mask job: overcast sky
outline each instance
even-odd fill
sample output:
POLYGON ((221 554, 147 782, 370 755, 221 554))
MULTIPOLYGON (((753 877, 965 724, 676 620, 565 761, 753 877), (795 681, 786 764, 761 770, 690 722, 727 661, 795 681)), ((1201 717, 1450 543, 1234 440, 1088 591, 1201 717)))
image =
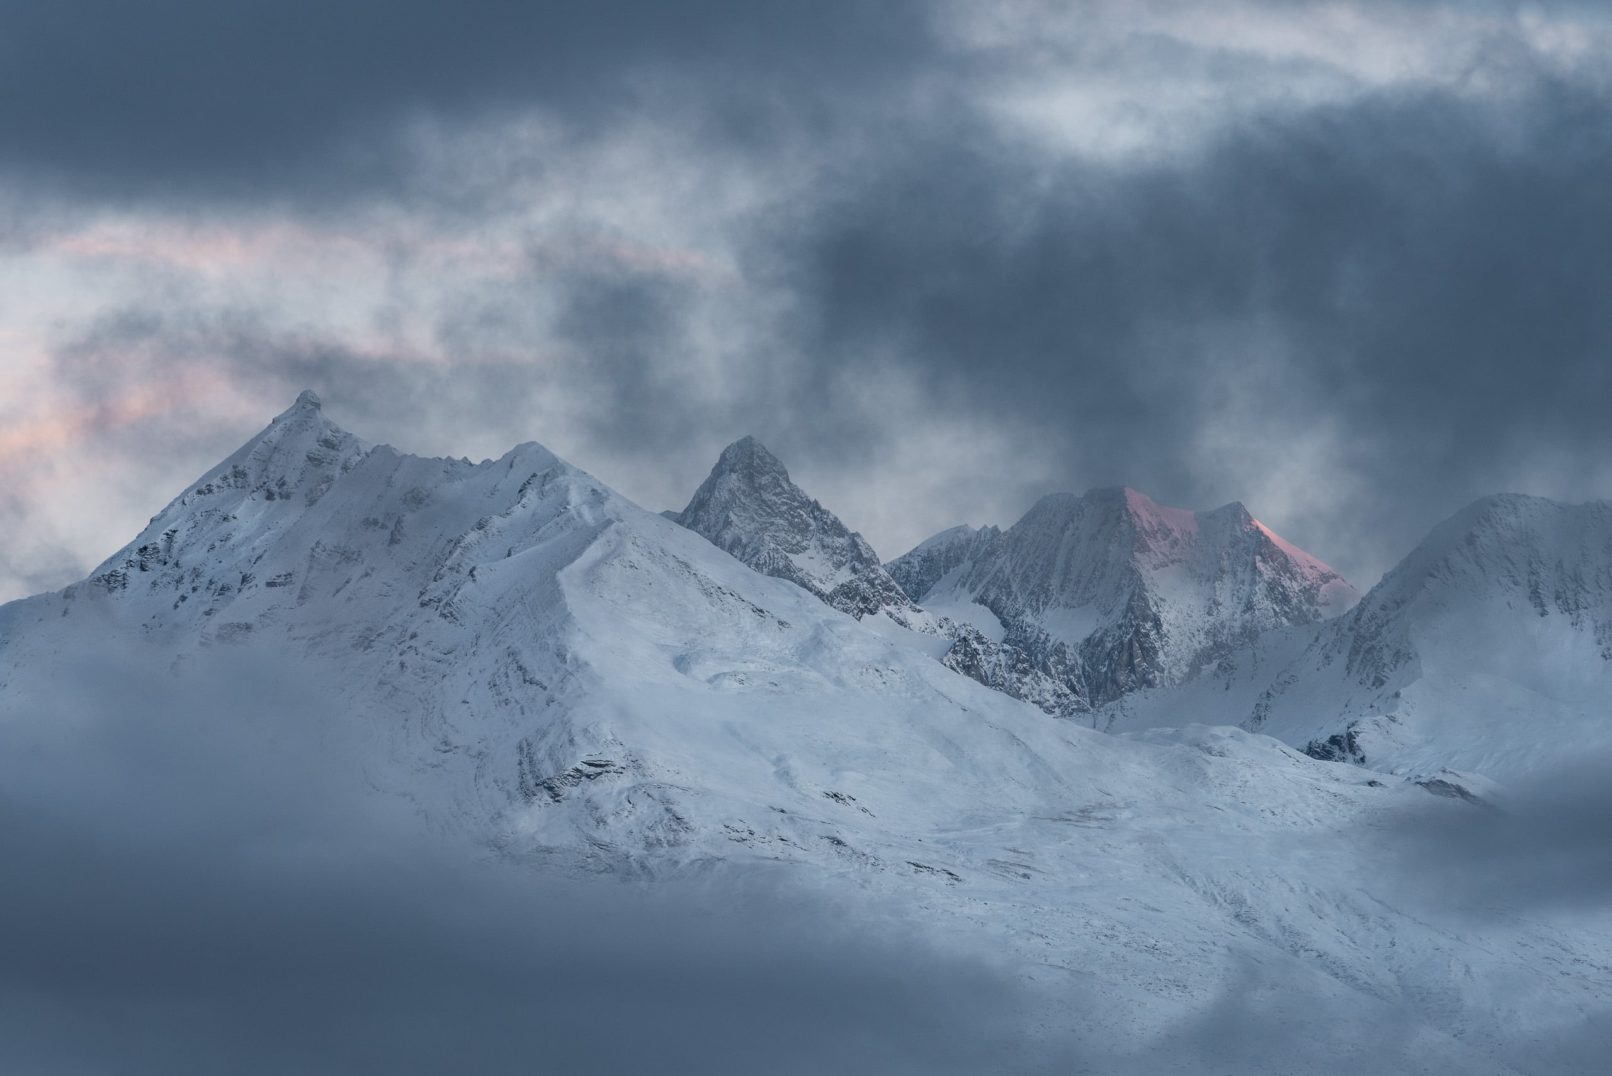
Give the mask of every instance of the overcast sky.
POLYGON ((536 439, 652 509, 682 505, 726 441, 753 432, 783 457, 799 481, 889 557, 954 522, 1011 522, 1041 493, 1124 483, 1192 508, 1236 501, 1366 586, 1443 517, 1478 495, 1509 489, 1577 500, 1612 495, 1612 183, 1612 22, 1595 5, 1431 2, 792 3, 533 2, 0 0, 0 599, 69 583, 128 539, 163 503, 311 386, 343 426, 412 451, 485 457, 536 439))

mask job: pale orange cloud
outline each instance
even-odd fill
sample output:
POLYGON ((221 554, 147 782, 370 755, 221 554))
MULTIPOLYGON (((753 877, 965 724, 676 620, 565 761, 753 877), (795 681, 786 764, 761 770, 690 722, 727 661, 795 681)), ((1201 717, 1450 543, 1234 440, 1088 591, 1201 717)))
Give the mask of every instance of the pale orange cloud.
POLYGON ((444 235, 401 223, 352 230, 317 228, 288 221, 255 224, 199 225, 164 221, 111 218, 50 238, 42 250, 73 261, 108 261, 153 264, 210 276, 260 272, 292 272, 310 276, 334 273, 376 274, 394 259, 403 259, 426 271, 467 272, 486 279, 512 279, 536 265, 563 269, 610 268, 684 276, 712 276, 722 271, 716 261, 701 251, 619 237, 564 237, 444 235))
POLYGON ((42 456, 65 449, 78 450, 92 436, 126 427, 156 417, 185 412, 194 399, 230 395, 232 387, 224 377, 212 371, 199 369, 140 385, 130 385, 114 399, 51 409, 10 423, 0 430, 0 474, 26 473, 42 456))

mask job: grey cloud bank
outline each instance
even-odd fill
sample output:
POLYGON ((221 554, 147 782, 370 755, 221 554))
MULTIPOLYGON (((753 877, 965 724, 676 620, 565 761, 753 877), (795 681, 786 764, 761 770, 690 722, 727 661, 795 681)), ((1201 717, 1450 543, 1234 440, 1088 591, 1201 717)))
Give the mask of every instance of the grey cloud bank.
POLYGON ((156 652, 136 649, 88 660, 74 682, 53 681, 48 703, 19 708, 15 684, 0 711, 0 849, 9 867, 0 900, 0 1064, 11 1071, 162 1073, 536 1071, 814 1072, 870 1066, 885 1072, 1041 1071, 1062 1047, 1026 1043, 1015 979, 983 960, 936 950, 900 924, 849 926, 830 903, 761 876, 743 891, 694 879, 644 889, 531 874, 524 866, 477 860, 395 804, 367 795, 350 730, 330 708, 331 691, 297 665, 229 658, 176 677, 156 652))
POLYGON ((1612 494, 1605 423, 1608 336, 1605 173, 1612 142, 1603 20, 1589 7, 1457 4, 1233 5, 1211 19, 1198 4, 1006 6, 991 20, 963 6, 690 5, 377 5, 362 2, 313 8, 15 4, 0 131, 14 239, 0 265, 14 297, 0 306, 12 368, 0 469, 7 476, 5 594, 67 583, 294 392, 311 383, 358 426, 410 449, 479 455, 534 437, 654 508, 682 503, 724 442, 752 431, 887 558, 956 521, 1009 523, 1042 492, 1126 483, 1183 506, 1239 501, 1366 587, 1437 520, 1475 496, 1509 488, 1571 499, 1612 494), (100 416, 66 444, 39 435, 77 412, 100 416), (47 503, 64 495, 101 512, 104 526, 47 503), (153 384, 169 406, 126 407, 130 391, 153 384), (136 458, 134 444, 166 446, 161 458, 136 458))
POLYGON ((798 85, 807 80, 872 90, 907 48, 923 50, 923 23, 908 4, 831 3, 806 9, 769 0, 745 4, 700 0, 671 7, 637 0, 608 0, 594 4, 345 0, 337 4, 244 2, 223 6, 177 0, 135 6, 104 0, 67 6, 8 0, 6 58, 0 86, 0 152, 12 177, 69 184, 87 197, 341 201, 367 193, 397 193, 410 123, 457 123, 536 105, 574 127, 611 124, 660 83, 709 91, 742 128, 742 86, 798 85))

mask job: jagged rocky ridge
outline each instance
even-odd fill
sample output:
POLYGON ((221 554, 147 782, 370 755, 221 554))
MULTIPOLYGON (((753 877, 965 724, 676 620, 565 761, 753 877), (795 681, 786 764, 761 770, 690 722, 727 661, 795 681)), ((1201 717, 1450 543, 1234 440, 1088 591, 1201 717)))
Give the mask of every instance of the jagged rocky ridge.
POLYGON ((758 572, 795 583, 831 606, 859 619, 882 613, 905 626, 917 619, 917 608, 900 586, 893 580, 867 542, 792 482, 783 464, 755 438, 748 435, 725 448, 710 473, 682 512, 668 515, 758 572))
POLYGON ((956 528, 936 536, 889 565, 891 574, 915 599, 954 616, 963 607, 983 608, 1000 627, 997 637, 948 659, 971 669, 984 666, 1011 683, 1010 669, 1036 671, 1067 689, 1049 708, 1056 712, 1090 710, 1142 689, 1179 683, 1224 660, 1272 629, 1320 622, 1348 608, 1357 593, 1338 573, 1275 535, 1237 503, 1206 513, 1164 507, 1130 489, 1103 489, 1080 496, 1062 494, 1045 497, 1009 530, 956 528))
POLYGON ((727 448, 686 509, 672 517, 762 573, 793 581, 832 606, 859 618, 882 613, 900 625, 954 640, 941 661, 954 671, 1061 717, 1087 712, 1138 689, 1180 682, 1275 627, 1315 623, 1346 608, 1356 593, 1336 572, 1278 538, 1237 504, 1204 514, 1165 508, 1130 489, 1045 497, 1011 529, 954 527, 883 567, 865 541, 793 482, 781 462, 751 436, 727 448))
POLYGON ((932 614, 919 607, 880 562, 868 543, 792 481, 783 464, 753 436, 728 445, 684 512, 667 514, 760 573, 794 582, 829 605, 859 619, 880 615, 909 630, 954 640, 942 659, 944 665, 992 688, 1033 703, 1047 712, 1066 717, 1087 708, 1053 654, 1032 662, 1028 648, 990 639, 973 625, 932 614))

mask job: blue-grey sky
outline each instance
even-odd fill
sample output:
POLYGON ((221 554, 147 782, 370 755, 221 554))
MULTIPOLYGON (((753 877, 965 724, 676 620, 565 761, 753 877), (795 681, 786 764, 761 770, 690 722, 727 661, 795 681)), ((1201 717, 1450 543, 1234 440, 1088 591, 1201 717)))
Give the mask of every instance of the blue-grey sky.
POLYGON ((1427 0, 829 3, 256 2, 0 1, 0 598, 67 584, 124 541, 170 496, 311 386, 344 426, 410 450, 482 457, 536 439, 653 509, 681 505, 726 441, 753 432, 887 558, 953 522, 1011 522, 1040 493, 1122 483, 1187 507, 1241 500, 1279 531, 1368 586, 1440 518, 1481 494, 1510 489, 1574 499, 1612 495, 1612 307, 1612 59, 1612 21, 1594 5, 1427 0))

